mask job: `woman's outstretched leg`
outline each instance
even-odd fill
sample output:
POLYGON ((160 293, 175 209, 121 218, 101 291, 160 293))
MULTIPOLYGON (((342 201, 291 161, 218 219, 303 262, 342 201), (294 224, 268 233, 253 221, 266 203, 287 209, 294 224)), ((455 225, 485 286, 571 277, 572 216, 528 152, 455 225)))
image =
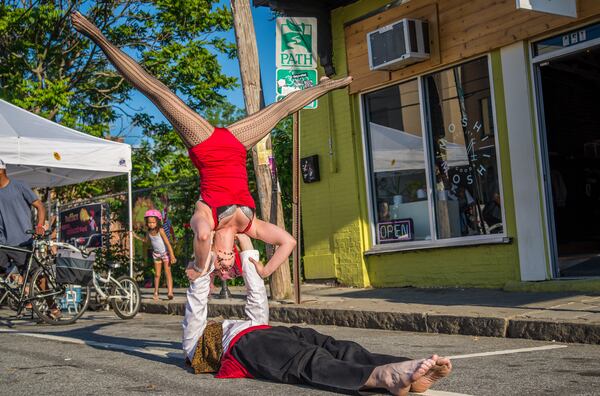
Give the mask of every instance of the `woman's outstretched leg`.
POLYGON ((100 47, 108 59, 125 79, 152 101, 172 124, 182 140, 188 148, 200 143, 210 136, 214 128, 211 124, 190 108, 161 82, 146 71, 131 58, 107 40, 98 28, 79 13, 75 11, 71 16, 74 28, 88 37, 100 47))
POLYGON ((333 80, 326 78, 322 78, 319 84, 306 90, 296 91, 290 94, 280 101, 272 104, 264 109, 237 122, 228 127, 228 128, 248 150, 265 136, 284 118, 291 114, 295 113, 321 96, 333 90, 345 87, 352 82, 352 77, 340 78, 342 79, 333 80))

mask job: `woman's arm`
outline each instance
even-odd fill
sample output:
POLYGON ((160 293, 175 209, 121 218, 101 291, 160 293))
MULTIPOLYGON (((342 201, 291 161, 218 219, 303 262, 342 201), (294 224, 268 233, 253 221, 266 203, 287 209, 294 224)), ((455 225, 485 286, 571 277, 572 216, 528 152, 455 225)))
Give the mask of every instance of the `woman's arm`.
POLYGON ((333 90, 345 87, 352 82, 352 76, 335 80, 331 80, 327 78, 323 78, 319 84, 310 88, 293 92, 280 101, 272 104, 264 109, 237 122, 227 127, 248 150, 265 136, 283 119, 289 115, 295 113, 321 96, 333 90))
POLYGON ((248 258, 256 267, 257 272, 261 277, 265 278, 269 276, 281 265, 286 262, 296 245, 296 241, 289 233, 275 225, 263 221, 255 218, 251 228, 247 231, 247 235, 252 238, 259 239, 267 243, 278 246, 275 252, 269 261, 264 265, 252 258, 248 258))
POLYGON ((173 251, 172 246, 164 230, 165 229, 159 228, 159 232, 164 243, 168 250, 170 258, 171 263, 174 264, 178 261, 177 260, 175 256, 173 251))
POLYGON ((209 137, 214 129, 207 121, 190 108, 161 82, 151 75, 126 54, 107 40, 98 28, 78 12, 72 12, 71 17, 72 23, 75 29, 88 37, 102 49, 108 59, 125 79, 154 103, 172 124, 182 140, 188 148, 198 144, 209 137))

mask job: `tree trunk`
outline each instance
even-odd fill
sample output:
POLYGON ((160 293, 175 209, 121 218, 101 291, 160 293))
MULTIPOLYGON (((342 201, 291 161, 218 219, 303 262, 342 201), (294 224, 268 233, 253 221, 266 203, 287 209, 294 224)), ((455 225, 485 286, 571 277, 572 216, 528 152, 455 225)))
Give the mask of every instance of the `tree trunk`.
MULTIPOLYGON (((238 49, 238 55, 246 109, 248 116, 260 110, 261 96, 260 71, 255 33, 249 0, 231 0, 231 6, 233 14, 235 32, 238 49)), ((271 139, 269 135, 252 148, 252 154, 261 213, 264 220, 276 224, 285 230, 280 191, 276 193, 277 213, 277 221, 271 221, 271 215, 272 189, 271 172, 268 161, 264 153, 271 148, 271 139)), ((272 275, 270 281, 271 297, 276 300, 280 300, 290 298, 292 294, 291 285, 290 267, 284 263, 272 275)), ((272 252, 272 248, 267 250, 272 252)))

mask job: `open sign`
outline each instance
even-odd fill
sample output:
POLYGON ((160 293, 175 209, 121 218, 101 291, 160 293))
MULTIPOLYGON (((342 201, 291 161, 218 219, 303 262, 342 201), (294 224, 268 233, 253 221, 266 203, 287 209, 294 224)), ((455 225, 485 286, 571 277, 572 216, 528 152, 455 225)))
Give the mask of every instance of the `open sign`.
POLYGON ((414 228, 412 219, 400 219, 391 221, 378 223, 377 227, 378 229, 378 238, 380 243, 388 243, 402 241, 411 241, 414 237, 414 228))

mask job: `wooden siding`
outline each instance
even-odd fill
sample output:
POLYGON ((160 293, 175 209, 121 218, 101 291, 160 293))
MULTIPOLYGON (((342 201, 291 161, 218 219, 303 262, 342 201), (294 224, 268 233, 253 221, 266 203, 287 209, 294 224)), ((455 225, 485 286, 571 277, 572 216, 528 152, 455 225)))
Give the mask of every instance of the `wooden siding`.
POLYGON ((382 85, 390 82, 402 80, 425 72, 441 65, 451 64, 461 60, 489 52, 518 41, 534 38, 600 18, 600 0, 578 0, 578 19, 524 10, 516 10, 515 0, 442 0, 438 1, 426 0, 412 0, 406 3, 347 26, 345 32, 347 61, 349 73, 355 78, 350 87, 350 93, 355 93, 382 85), (430 34, 431 56, 429 60, 395 71, 370 71, 369 67, 366 34, 403 18, 427 19, 430 24, 430 34))

